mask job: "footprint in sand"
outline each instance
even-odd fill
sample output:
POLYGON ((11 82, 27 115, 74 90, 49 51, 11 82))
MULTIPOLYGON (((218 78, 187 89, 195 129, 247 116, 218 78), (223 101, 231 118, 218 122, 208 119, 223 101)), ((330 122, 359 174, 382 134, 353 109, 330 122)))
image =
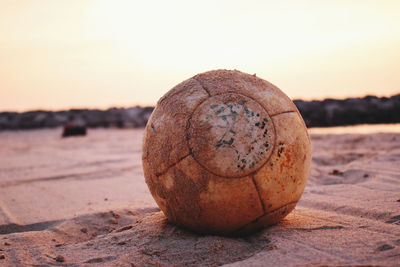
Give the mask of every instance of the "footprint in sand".
POLYGON ((400 215, 399 215, 392 217, 387 221, 385 223, 389 224, 393 224, 400 225, 400 215))
POLYGON ((379 251, 384 251, 394 249, 395 247, 391 245, 387 244, 384 244, 380 246, 376 249, 379 251))

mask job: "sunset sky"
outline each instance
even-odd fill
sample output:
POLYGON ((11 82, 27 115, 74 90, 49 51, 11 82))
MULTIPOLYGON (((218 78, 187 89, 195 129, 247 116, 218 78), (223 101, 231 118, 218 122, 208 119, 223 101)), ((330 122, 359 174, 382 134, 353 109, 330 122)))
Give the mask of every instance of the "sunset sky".
POLYGON ((21 111, 36 109, 97 108, 105 108, 113 106, 154 105, 161 96, 179 82, 201 72, 219 68, 236 69, 253 74, 272 82, 292 98, 317 99, 328 97, 340 98, 370 94, 389 96, 400 92, 400 0, 276 1, 248 0, 159 1, 107 0, 0 0, 0 111, 10 110, 21 111))

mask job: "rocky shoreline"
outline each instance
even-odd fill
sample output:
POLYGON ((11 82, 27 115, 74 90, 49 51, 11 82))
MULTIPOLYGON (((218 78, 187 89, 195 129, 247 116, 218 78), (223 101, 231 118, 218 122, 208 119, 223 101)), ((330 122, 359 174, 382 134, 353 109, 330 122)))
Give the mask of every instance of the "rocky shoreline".
POLYGON ((384 97, 368 96, 361 98, 350 98, 342 100, 330 99, 326 99, 322 101, 313 101, 293 100, 302 115, 307 126, 310 127, 320 127, 341 126, 361 124, 372 124, 395 123, 400 123, 400 94, 389 97, 384 97))
MULTIPOLYGON (((139 128, 145 126, 154 108, 155 107, 144 107, 137 106, 129 108, 111 108, 106 110, 92 109, 73 109, 65 111, 47 111, 39 110, 20 113, 16 112, 0 112, 0 130, 36 129, 41 128, 53 128, 71 124, 76 125, 85 126, 91 128, 100 127, 139 128)), ((384 97, 368 96, 361 98, 350 98, 342 100, 332 99, 327 99, 320 101, 316 100, 312 101, 294 100, 308 127, 322 127, 364 124, 395 123, 400 123, 400 93, 391 97, 384 97)))
POLYGON ((127 128, 139 128, 145 126, 154 108, 152 107, 143 107, 137 106, 130 108, 111 108, 106 110, 92 109, 73 109, 65 111, 47 111, 39 110, 20 113, 14 112, 4 112, 0 113, 0 130, 32 129, 45 128, 53 128, 68 125, 72 125, 85 126, 91 128, 102 127, 106 128, 110 127, 127 128))

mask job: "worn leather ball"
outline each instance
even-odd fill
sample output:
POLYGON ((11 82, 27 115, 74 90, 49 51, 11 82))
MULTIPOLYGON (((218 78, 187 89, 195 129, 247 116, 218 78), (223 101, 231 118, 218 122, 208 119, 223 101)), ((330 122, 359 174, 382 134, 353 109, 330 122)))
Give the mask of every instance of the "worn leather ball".
POLYGON ((304 190, 308 178, 311 160, 311 145, 305 124, 294 103, 277 87, 262 79, 236 70, 216 70, 199 74, 175 86, 160 99, 147 124, 144 135, 142 160, 145 178, 151 193, 160 208, 172 223, 200 233, 231 235, 247 234, 278 222, 294 209, 304 190))

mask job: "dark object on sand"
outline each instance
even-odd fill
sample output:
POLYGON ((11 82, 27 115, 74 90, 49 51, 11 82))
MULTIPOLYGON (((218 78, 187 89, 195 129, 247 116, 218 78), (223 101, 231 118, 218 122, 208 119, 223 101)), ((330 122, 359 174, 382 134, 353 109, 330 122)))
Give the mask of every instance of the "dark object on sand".
POLYGON ((65 126, 64 127, 62 137, 79 136, 85 136, 87 133, 87 129, 85 126, 67 125, 65 126))
POLYGON ((339 176, 343 175, 343 172, 336 169, 333 169, 332 172, 328 173, 331 175, 341 175, 339 176))
POLYGON ((55 260, 55 261, 60 262, 65 262, 65 258, 62 256, 60 255, 56 257, 55 260))

